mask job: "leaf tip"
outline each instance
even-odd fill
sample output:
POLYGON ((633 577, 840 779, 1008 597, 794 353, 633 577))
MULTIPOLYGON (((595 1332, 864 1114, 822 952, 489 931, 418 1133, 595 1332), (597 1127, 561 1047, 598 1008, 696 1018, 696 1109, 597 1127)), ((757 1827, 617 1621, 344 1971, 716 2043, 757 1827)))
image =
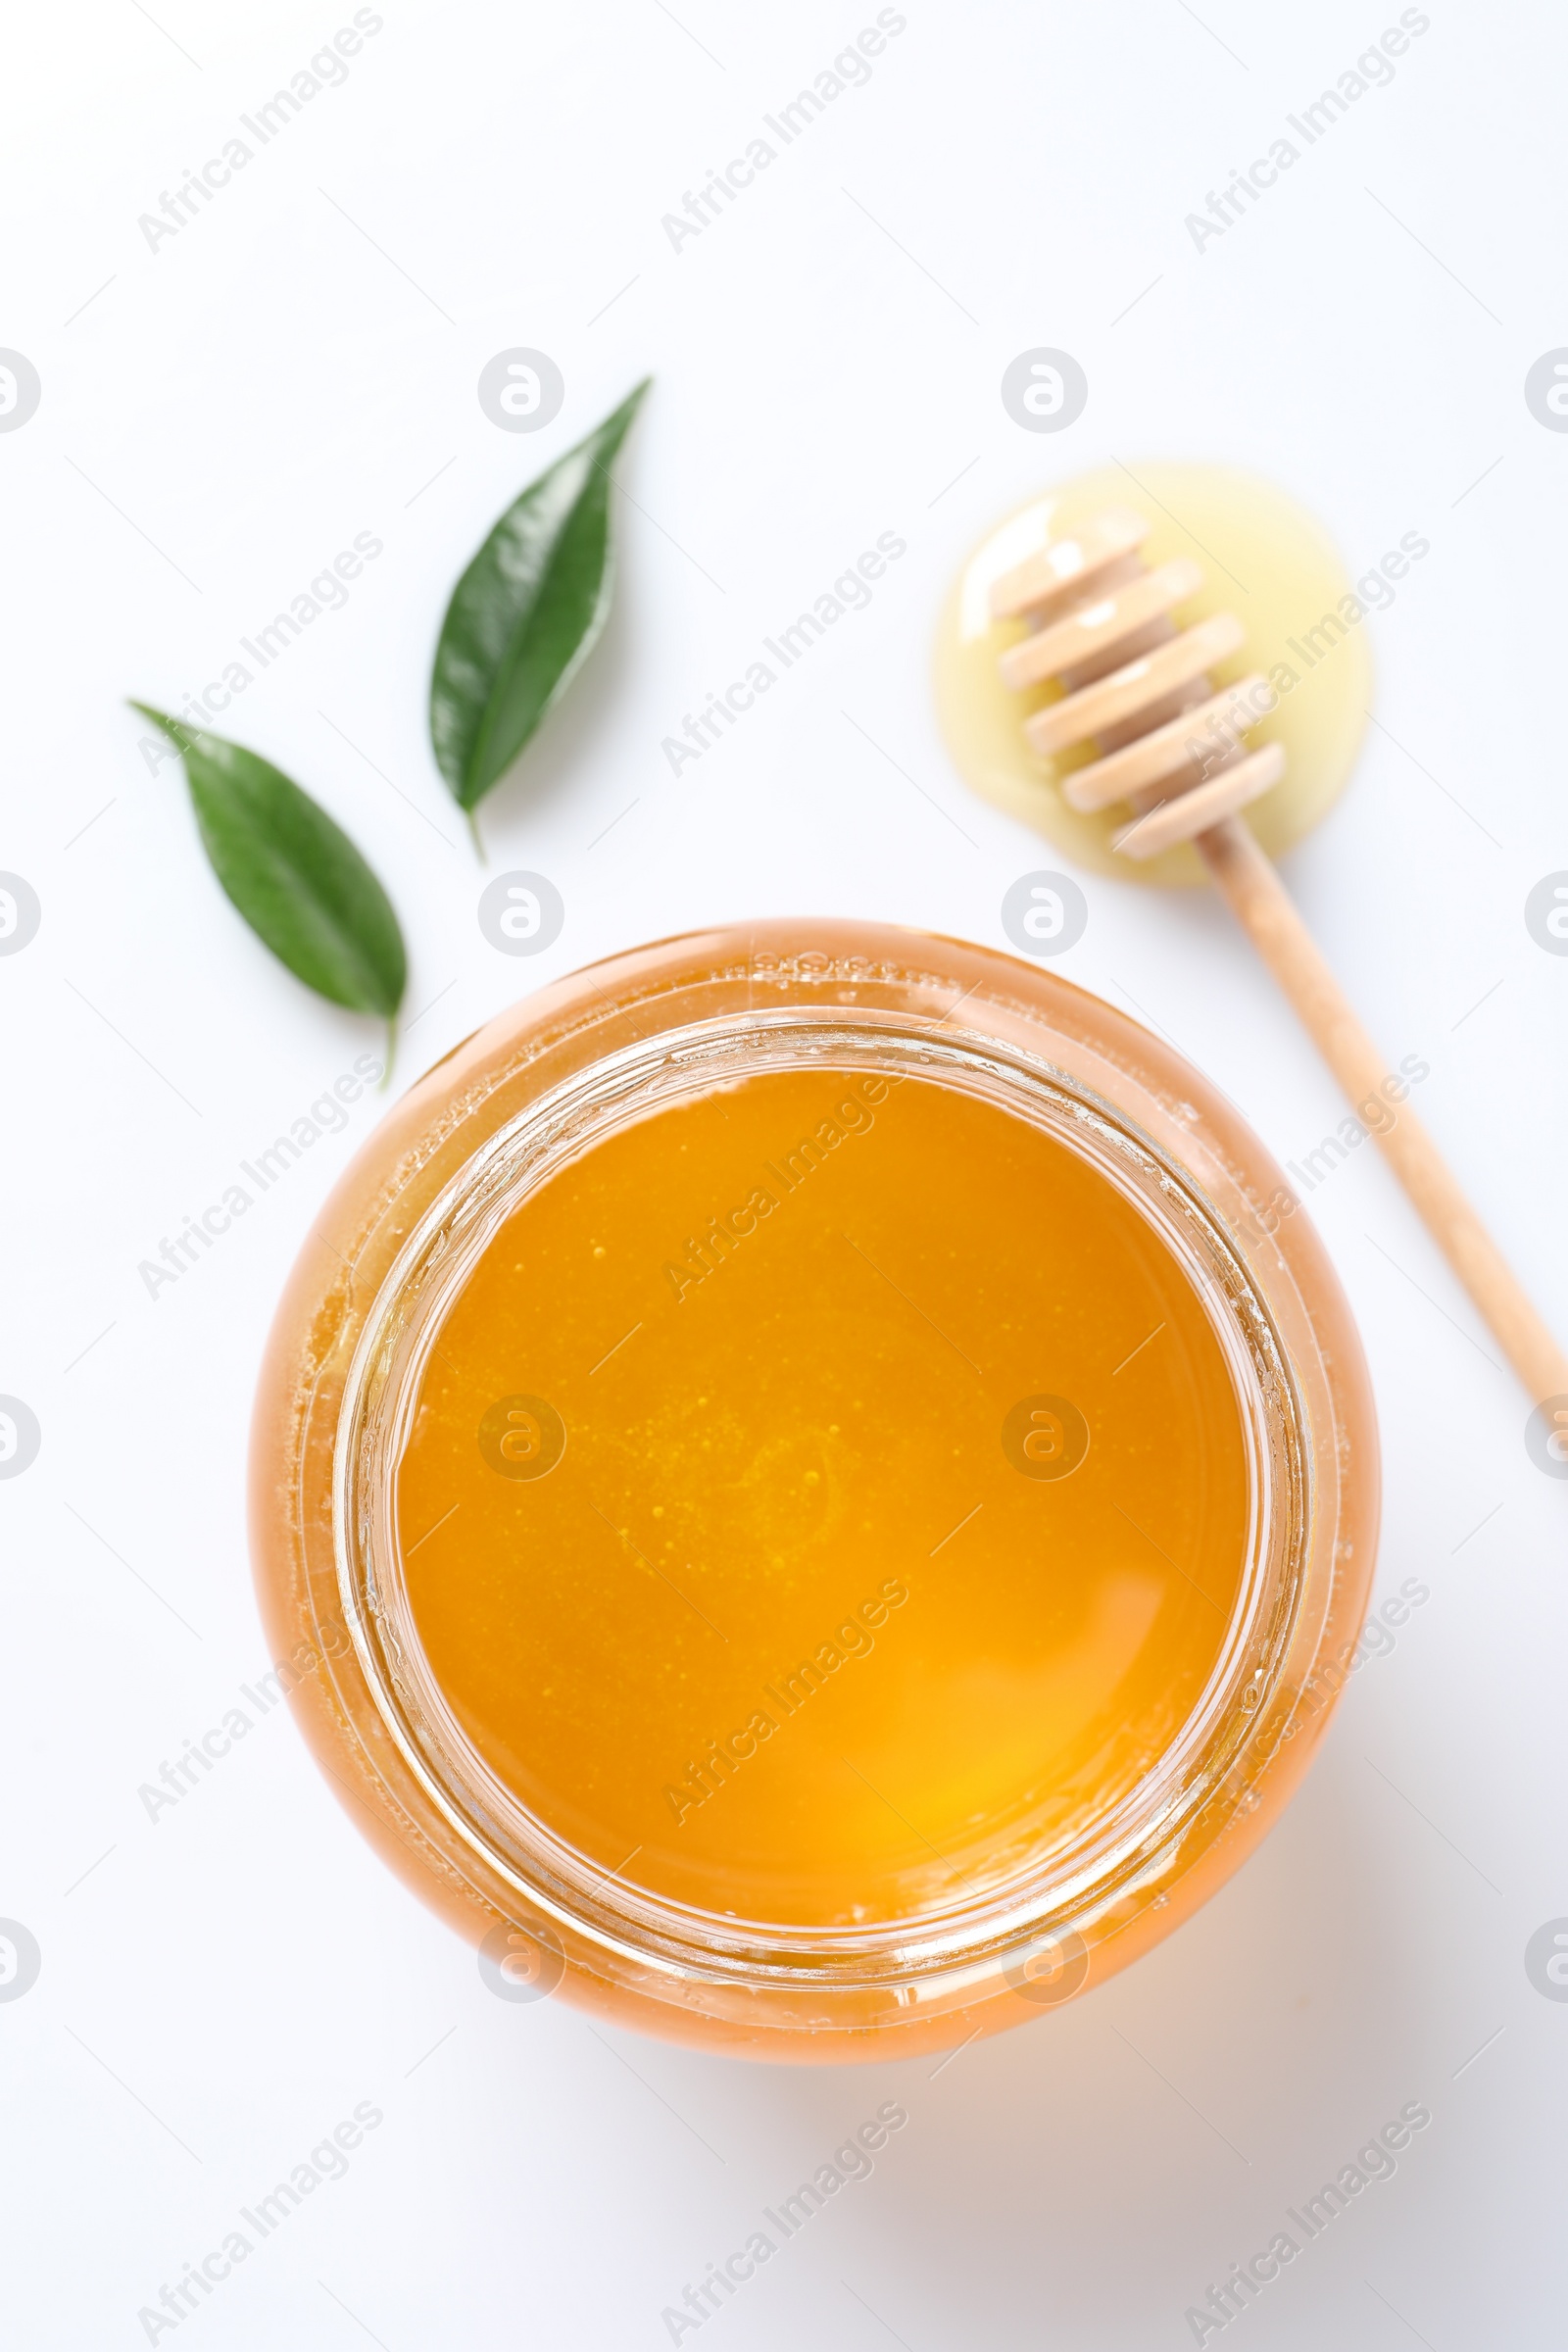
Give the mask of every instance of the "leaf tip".
POLYGON ((193 732, 180 720, 133 697, 126 697, 126 706, 141 714, 166 734, 182 754, 192 746, 193 732))

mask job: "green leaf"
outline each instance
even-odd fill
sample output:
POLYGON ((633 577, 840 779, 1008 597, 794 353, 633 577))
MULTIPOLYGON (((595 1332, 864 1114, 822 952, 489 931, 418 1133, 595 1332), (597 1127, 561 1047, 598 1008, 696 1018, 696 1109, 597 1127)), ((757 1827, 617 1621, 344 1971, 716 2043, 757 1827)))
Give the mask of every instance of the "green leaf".
POLYGON ((430 727, 436 761, 459 807, 470 812, 506 772, 591 650, 608 614, 613 572, 609 514, 610 469, 649 384, 646 378, 600 426, 527 488, 504 514, 457 584, 442 624, 431 681, 430 727))
POLYGON ((352 841, 313 800, 276 767, 243 748, 134 701, 131 706, 160 727, 180 751, 204 847, 223 891, 258 936, 299 980, 333 1003, 392 1019, 403 1000, 407 960, 399 922, 383 888, 352 841))

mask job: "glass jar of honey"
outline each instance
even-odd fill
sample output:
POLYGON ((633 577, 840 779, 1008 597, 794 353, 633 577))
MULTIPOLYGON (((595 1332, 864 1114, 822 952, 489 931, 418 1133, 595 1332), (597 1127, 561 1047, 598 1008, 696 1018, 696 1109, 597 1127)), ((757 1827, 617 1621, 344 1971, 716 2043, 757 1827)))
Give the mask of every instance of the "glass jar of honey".
POLYGON ((799 2061, 902 2056, 1019 2023, 1103 1980, 1180 1923, 1241 1863, 1290 1794, 1324 1725, 1363 1616, 1376 1541, 1377 1454, 1369 1386, 1349 1313, 1320 1245, 1269 1155, 1216 1091, 1161 1041, 1053 973, 964 943, 874 925, 804 919, 699 934, 640 949, 564 979, 494 1020, 430 1070, 386 1116, 326 1203, 281 1301, 260 1389, 253 1449, 252 1531, 263 1612, 308 1740, 387 1861, 475 1944, 493 1989, 519 2001, 550 1992, 639 2029, 752 2056, 799 2061))

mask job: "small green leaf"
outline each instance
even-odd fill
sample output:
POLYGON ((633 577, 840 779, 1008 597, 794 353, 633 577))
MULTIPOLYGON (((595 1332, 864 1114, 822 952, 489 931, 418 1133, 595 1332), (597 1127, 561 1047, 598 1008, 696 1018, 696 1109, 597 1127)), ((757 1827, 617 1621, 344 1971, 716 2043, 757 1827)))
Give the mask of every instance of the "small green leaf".
POLYGON ((406 986, 406 954, 398 920, 383 888, 352 841, 313 800, 276 767, 243 748, 140 704, 131 704, 168 735, 181 753, 203 845, 222 889, 253 930, 296 978, 334 1004, 394 1018, 406 986))
POLYGON ((647 378, 598 428, 528 487, 499 520, 456 586, 438 639, 431 685, 430 726, 436 761, 458 805, 470 812, 506 772, 591 650, 608 614, 613 573, 609 515, 610 469, 648 387, 647 378))

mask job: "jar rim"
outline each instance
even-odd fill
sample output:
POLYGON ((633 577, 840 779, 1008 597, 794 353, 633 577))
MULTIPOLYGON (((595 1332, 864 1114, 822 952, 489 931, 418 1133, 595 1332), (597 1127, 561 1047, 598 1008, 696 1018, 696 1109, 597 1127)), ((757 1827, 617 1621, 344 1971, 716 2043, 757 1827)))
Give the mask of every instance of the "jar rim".
POLYGON ((1105 1933, 1117 1910, 1163 1877, 1202 1809, 1249 1778, 1295 1638, 1312 1543, 1313 1468, 1304 1405, 1269 1303, 1203 1185, 1127 1112, 1075 1074, 1016 1042, 913 1009, 825 1003, 745 1008, 670 1026, 598 1055, 526 1102, 465 1158, 412 1228, 368 1306, 345 1383, 333 1447, 334 1542, 340 1603, 376 1709, 409 1769, 455 1834, 526 1908, 624 1967, 730 1984, 895 1985, 902 2000, 994 1978, 1002 1958, 1028 1940, 1105 1933), (1244 1428, 1250 1505, 1246 1559, 1229 1622, 1203 1690, 1147 1773, 1064 1850, 1031 1859, 992 1887, 876 1922, 811 1927, 747 1920, 652 1893, 584 1856, 524 1807, 465 1734, 421 1649, 403 1579, 394 1484, 414 1401, 441 1319, 501 1224, 532 1190, 632 1117, 757 1070, 808 1066, 927 1076, 982 1094, 1049 1130, 1118 1187, 1179 1260, 1222 1347, 1244 1428))

